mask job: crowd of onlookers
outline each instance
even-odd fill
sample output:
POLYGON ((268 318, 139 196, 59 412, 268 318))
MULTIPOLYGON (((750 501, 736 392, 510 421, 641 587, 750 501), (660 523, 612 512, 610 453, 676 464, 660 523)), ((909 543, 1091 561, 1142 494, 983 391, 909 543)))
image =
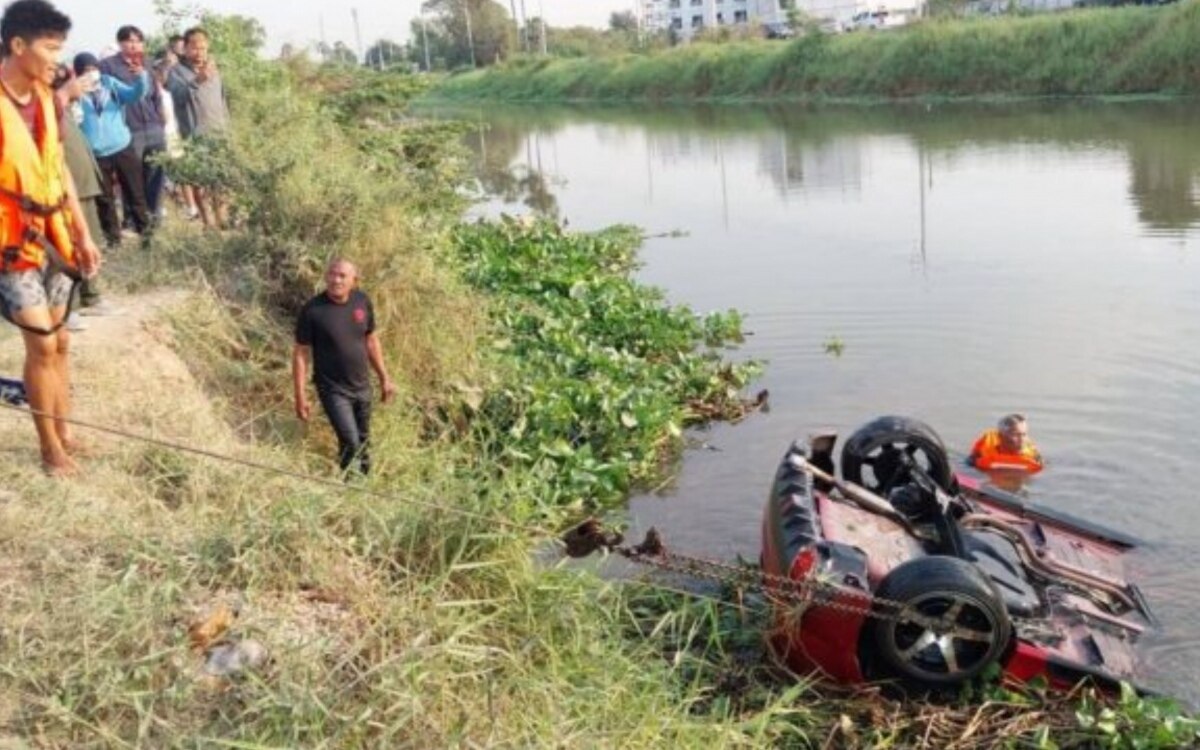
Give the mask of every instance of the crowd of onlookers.
POLYGON ((102 235, 110 245, 119 241, 121 229, 131 229, 142 236, 151 231, 165 213, 164 195, 172 187, 191 218, 199 218, 208 226, 221 227, 226 219, 223 204, 200 189, 189 186, 167 186, 163 159, 181 156, 183 140, 221 132, 229 123, 223 84, 215 61, 209 54, 209 37, 203 28, 190 28, 185 34, 174 36, 148 60, 142 30, 127 24, 116 31, 117 50, 102 58, 88 52, 76 54, 72 65, 60 68, 60 89, 94 156, 101 175, 102 192, 98 199, 102 235), (122 210, 118 212, 115 196, 119 191, 122 210))
MULTIPOLYGON (((182 156, 184 141, 195 137, 219 135, 228 125, 229 115, 222 80, 215 61, 209 54, 209 36, 199 26, 172 38, 147 61, 144 34, 137 26, 123 25, 116 33, 117 48, 101 58, 87 51, 75 55, 72 65, 60 64, 54 86, 59 105, 63 110, 63 137, 67 159, 92 236, 110 248, 118 246, 125 235, 137 234, 145 243, 167 212, 168 196, 189 219, 198 219, 207 227, 221 228, 228 221, 226 203, 220 194, 197 186, 172 184, 166 177, 165 161, 182 156)), ((80 303, 85 310, 100 312, 104 307, 93 279, 82 283, 80 303)))

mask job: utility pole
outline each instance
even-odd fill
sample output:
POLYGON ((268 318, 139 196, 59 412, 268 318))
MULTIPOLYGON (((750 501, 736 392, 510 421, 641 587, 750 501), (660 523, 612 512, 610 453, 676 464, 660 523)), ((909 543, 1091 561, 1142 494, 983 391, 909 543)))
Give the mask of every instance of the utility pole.
POLYGON ((540 31, 541 35, 541 53, 544 57, 548 55, 547 36, 547 31, 546 20, 544 10, 544 0, 539 0, 540 31))
POLYGON ((357 8, 352 8, 351 11, 355 32, 357 52, 358 62, 360 63, 364 62, 364 57, 358 13, 357 8))
POLYGON ((319 14, 320 52, 323 59, 328 55, 329 51, 327 43, 323 14, 319 14))
POLYGON ((425 15, 425 6, 422 4, 419 11, 419 16, 421 24, 424 53, 425 72, 431 72, 431 66, 429 46, 427 26, 427 21, 425 15))
POLYGON ((521 22, 523 48, 527 54, 530 50, 530 46, 528 22, 528 16, 526 10, 525 0, 520 0, 521 22))
POLYGON ((518 40, 522 51, 525 51, 524 39, 524 35, 518 15, 517 16, 516 0, 510 0, 510 6, 513 19, 518 35, 518 40))
POLYGON ((477 68, 477 63, 475 53, 471 17, 469 5, 470 0, 463 0, 463 6, 466 22, 466 28, 472 69, 477 68))

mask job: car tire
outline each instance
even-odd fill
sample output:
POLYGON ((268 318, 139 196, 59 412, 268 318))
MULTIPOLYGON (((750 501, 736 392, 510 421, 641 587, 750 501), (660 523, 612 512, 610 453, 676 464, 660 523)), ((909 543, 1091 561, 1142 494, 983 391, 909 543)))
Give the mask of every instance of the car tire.
POLYGON ((872 421, 855 432, 844 445, 841 456, 841 470, 844 478, 884 497, 893 488, 910 481, 909 472, 900 461, 899 451, 903 451, 919 464, 933 481, 945 491, 953 493, 955 481, 952 468, 943 442, 933 429, 919 420, 896 416, 885 416, 872 421))
POLYGON ((880 617, 872 620, 865 646, 874 649, 865 661, 876 666, 879 677, 896 679, 904 689, 935 690, 955 687, 981 674, 1007 651, 1012 638, 1012 625, 1001 596, 992 583, 974 564, 957 558, 942 556, 929 556, 908 561, 893 569, 881 582, 875 593, 876 598, 901 605, 898 612, 891 606, 877 601, 877 611, 882 615, 897 614, 895 619, 880 617), (904 619, 904 614, 915 613, 927 618, 920 623, 904 619), (937 627, 930 627, 930 619, 938 621, 937 627))

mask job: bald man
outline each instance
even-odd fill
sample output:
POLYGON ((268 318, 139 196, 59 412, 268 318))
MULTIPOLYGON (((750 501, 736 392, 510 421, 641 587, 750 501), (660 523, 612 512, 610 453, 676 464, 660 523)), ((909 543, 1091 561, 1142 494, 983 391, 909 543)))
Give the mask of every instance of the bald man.
POLYGON ((348 475, 356 463, 363 476, 370 472, 369 439, 372 398, 370 371, 374 371, 379 379, 383 403, 391 402, 396 389, 387 372, 380 342, 375 333, 375 318, 370 298, 357 288, 358 273, 354 264, 342 257, 330 262, 325 275, 326 289, 304 305, 297 320, 293 360, 295 410, 298 418, 307 422, 311 416, 306 387, 310 359, 313 366, 313 380, 322 406, 333 428, 339 442, 339 466, 348 475))

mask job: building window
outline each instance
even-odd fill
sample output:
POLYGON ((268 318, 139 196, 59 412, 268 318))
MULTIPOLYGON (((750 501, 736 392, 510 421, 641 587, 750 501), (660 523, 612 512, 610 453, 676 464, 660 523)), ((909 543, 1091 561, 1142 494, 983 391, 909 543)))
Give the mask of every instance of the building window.
POLYGON ((735 23, 742 24, 748 22, 748 15, 747 11, 743 10, 737 10, 734 14, 735 23))
POLYGON ((724 14, 719 12, 716 16, 716 21, 718 25, 720 25, 724 24, 724 14))
POLYGON ((683 21, 681 17, 676 17, 672 19, 671 24, 672 28, 678 30, 682 30, 683 26, 683 21))
POLYGON ((703 4, 703 0, 691 0, 690 5, 694 7, 697 7, 702 5, 703 4))
POLYGON ((679 9, 681 6, 681 0, 670 0, 669 9, 679 9))
POLYGON ((691 27, 694 29, 702 28, 704 24, 703 25, 703 20, 704 20, 702 15, 693 15, 692 20, 691 27))

